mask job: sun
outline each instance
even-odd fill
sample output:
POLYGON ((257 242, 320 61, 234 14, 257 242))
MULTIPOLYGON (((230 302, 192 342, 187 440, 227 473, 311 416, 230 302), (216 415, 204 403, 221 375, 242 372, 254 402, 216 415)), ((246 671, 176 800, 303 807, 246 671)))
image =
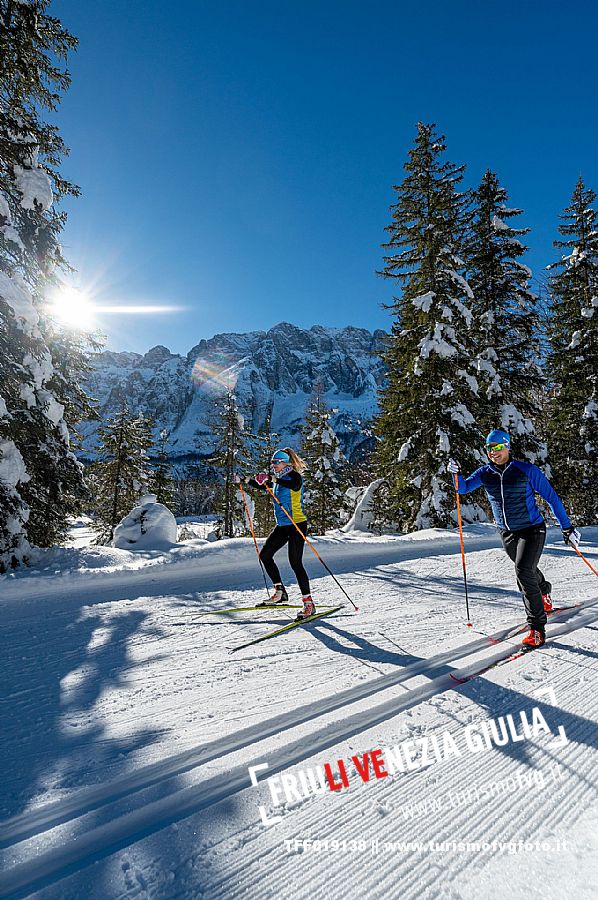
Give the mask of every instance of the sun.
POLYGON ((48 295, 46 309, 49 316, 63 328, 88 333, 97 332, 105 316, 132 315, 147 315, 172 314, 186 308, 181 306, 140 303, 122 303, 113 301, 108 304, 101 303, 96 292, 90 289, 86 290, 63 283, 48 295))
POLYGON ((95 314, 95 309, 88 295, 84 292, 71 286, 63 285, 52 296, 49 309, 50 315, 65 327, 75 330, 86 331, 91 331, 96 327, 95 314))

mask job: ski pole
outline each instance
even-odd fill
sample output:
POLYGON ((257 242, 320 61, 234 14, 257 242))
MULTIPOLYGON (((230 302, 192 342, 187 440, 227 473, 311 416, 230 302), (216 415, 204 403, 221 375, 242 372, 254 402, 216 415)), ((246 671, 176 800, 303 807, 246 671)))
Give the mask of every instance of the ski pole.
POLYGON ((360 610, 339 582, 333 573, 324 561, 318 552, 301 530, 295 522, 271 489, 267 484, 264 485, 274 500, 284 512, 290 522, 297 530, 305 542, 310 548, 343 593, 350 602, 356 611, 360 610))
POLYGON ((473 627, 470 618, 467 578, 465 554, 463 537, 462 522, 460 503, 460 496, 458 490, 458 474, 454 473, 454 482, 456 494, 457 513, 459 532, 463 574, 467 619, 466 627, 473 627))
POLYGON ((575 543, 568 541, 573 547, 575 551, 578 555, 586 564, 590 568, 594 574, 598 577, 598 572, 586 558, 581 552, 575 543))
POLYGON ((261 559, 253 525, 252 519, 241 482, 239 480, 239 487, 243 501, 255 548, 263 575, 266 592, 269 600, 270 600, 270 595, 263 563, 261 559))

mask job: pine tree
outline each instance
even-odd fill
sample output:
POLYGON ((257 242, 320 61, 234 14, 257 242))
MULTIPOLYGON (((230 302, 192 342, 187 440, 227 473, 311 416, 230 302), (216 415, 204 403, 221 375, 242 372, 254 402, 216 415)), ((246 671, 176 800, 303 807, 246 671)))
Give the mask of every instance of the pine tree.
POLYGON ((341 450, 339 440, 331 425, 332 412, 323 401, 320 390, 316 384, 313 398, 308 408, 302 432, 301 454, 306 463, 308 472, 304 501, 312 533, 324 534, 327 530, 340 527, 343 523, 341 518, 345 503, 344 495, 347 485, 346 473, 347 463, 341 450))
POLYGON ((131 510, 142 496, 148 492, 152 474, 148 452, 152 445, 151 422, 142 416, 132 418, 124 402, 120 411, 108 422, 98 429, 98 449, 99 459, 91 466, 95 492, 94 505, 95 525, 100 543, 110 543, 114 528, 131 510))
MULTIPOLYGON (((24 445, 23 455, 32 478, 24 487, 22 493, 31 510, 26 529, 29 541, 37 546, 50 547, 65 540, 71 518, 81 513, 84 503, 89 500, 89 491, 84 479, 84 469, 74 456, 74 450, 81 446, 76 424, 86 420, 99 419, 81 385, 91 368, 83 346, 83 337, 53 330, 51 322, 45 322, 44 343, 51 349, 51 356, 44 354, 48 367, 46 380, 37 375, 35 391, 37 398, 44 403, 43 417, 36 416, 31 410, 25 420, 23 436, 24 445), (48 418, 54 427, 48 431, 48 418)), ((97 343, 90 339, 89 344, 98 347, 97 343)))
POLYGON ((558 229, 563 238, 554 242, 556 247, 567 251, 550 268, 556 271, 550 278, 551 314, 548 325, 549 349, 547 371, 551 386, 547 432, 555 486, 572 516, 579 524, 598 524, 598 213, 594 205, 597 195, 579 178, 569 206, 565 209, 558 229))
POLYGON ((379 479, 379 482, 373 492, 371 504, 371 509, 370 530, 377 534, 385 533, 389 528, 393 528, 393 524, 396 520, 396 509, 393 504, 394 500, 389 482, 383 479, 379 479))
POLYGON ((217 440, 217 449, 211 461, 220 472, 222 480, 221 488, 216 497, 215 509, 222 517, 222 536, 233 537, 237 534, 246 532, 244 509, 235 477, 247 466, 247 458, 249 454, 248 439, 243 418, 239 411, 234 392, 230 389, 218 405, 218 411, 212 428, 217 440))
MULTIPOLYGON (((363 442, 347 461, 345 469, 345 479, 346 483, 344 503, 345 509, 345 517, 347 521, 351 518, 359 500, 369 486, 375 479, 375 466, 374 449, 368 442, 363 442)), ((361 436, 373 438, 373 430, 370 421, 359 422, 361 436)))
MULTIPOLYGON (((443 161, 445 140, 436 134, 434 125, 419 124, 414 147, 405 166, 406 176, 396 188, 397 202, 391 207, 392 221, 386 229, 391 238, 383 247, 389 251, 381 275, 398 283, 403 290, 390 306, 394 319, 384 358, 389 376, 380 397, 380 411, 374 427, 378 436, 377 467, 387 494, 379 507, 401 531, 454 524, 455 511, 454 487, 445 467, 450 454, 459 458, 465 470, 476 468, 480 459, 481 432, 475 414, 479 398, 470 336, 472 291, 463 275, 464 235, 467 223, 467 197, 457 191, 465 168, 443 161)), ((464 518, 469 521, 486 517, 479 505, 462 504, 464 518)))
POLYGON ((155 494, 158 502, 170 508, 174 506, 173 481, 171 475, 171 468, 166 450, 169 434, 167 430, 162 430, 159 435, 159 440, 157 444, 157 453, 154 459, 152 476, 151 477, 151 492, 155 494))
POLYGON ((0 571, 26 560, 29 542, 48 547, 66 534, 69 516, 78 511, 85 492, 82 468, 69 448, 68 416, 77 407, 89 415, 90 405, 77 384, 77 364, 64 344, 60 344, 44 311, 44 296, 57 279, 56 272, 67 267, 57 240, 67 217, 56 208, 61 199, 79 191, 59 174, 60 159, 67 151, 56 127, 43 120, 43 112, 56 110, 61 92, 69 86, 69 75, 60 67, 77 41, 54 18, 46 15, 47 0, 24 3, 0 0, 0 324, 1 342, 0 379, 3 395, 0 411, 0 571))
POLYGON ((528 233, 530 229, 513 227, 508 221, 520 215, 522 210, 507 207, 508 196, 495 174, 488 169, 473 196, 474 208, 467 246, 468 282, 473 292, 470 308, 473 314, 471 334, 476 351, 477 378, 479 383, 478 421, 484 433, 501 426, 512 435, 518 453, 534 463, 546 459, 546 449, 535 433, 534 424, 541 417, 540 399, 544 378, 539 364, 541 355, 540 340, 542 325, 538 307, 538 298, 529 288, 530 269, 518 260, 528 250, 519 238, 528 233))
MULTIPOLYGON (((271 429, 271 411, 269 411, 263 424, 259 429, 253 446, 254 450, 251 462, 251 467, 254 472, 269 472, 272 454, 280 447, 280 436, 271 429)), ((253 504, 253 519, 254 529, 257 536, 267 536, 276 524, 272 499, 266 491, 255 491, 252 496, 253 504)))

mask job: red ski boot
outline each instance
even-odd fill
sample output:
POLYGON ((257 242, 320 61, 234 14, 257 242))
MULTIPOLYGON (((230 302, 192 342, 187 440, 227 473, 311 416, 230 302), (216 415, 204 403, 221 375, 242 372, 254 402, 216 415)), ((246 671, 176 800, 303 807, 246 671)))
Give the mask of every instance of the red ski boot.
POLYGON ((529 632, 522 641, 522 647, 532 649, 540 647, 545 644, 545 632, 537 629, 530 628, 529 632))
POLYGON ((315 604, 313 602, 311 596, 306 596, 308 597, 303 597, 303 602, 304 606, 302 611, 300 611, 296 617, 295 621, 302 621, 314 615, 316 612, 315 604))
POLYGON ((545 613, 552 612, 553 606, 551 596, 548 592, 547 594, 542 595, 542 597, 544 608, 545 613))

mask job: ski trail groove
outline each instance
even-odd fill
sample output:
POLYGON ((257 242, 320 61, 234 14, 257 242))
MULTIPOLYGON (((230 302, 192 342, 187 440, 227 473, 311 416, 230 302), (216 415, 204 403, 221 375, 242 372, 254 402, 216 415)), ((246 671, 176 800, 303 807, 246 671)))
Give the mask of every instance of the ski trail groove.
MULTIPOLYGON (((0 849, 4 849, 14 844, 156 784, 168 778, 182 774, 203 764, 231 753, 375 694, 443 665, 448 665, 488 647, 489 638, 483 637, 423 660, 368 682, 361 683, 336 694, 248 727, 222 739, 184 751, 171 757, 141 768, 129 775, 115 779, 108 784, 81 790, 72 796, 33 811, 20 814, 5 821, 0 829, 0 849)), ((511 627, 491 635, 492 640, 502 639, 511 632, 511 627)), ((598 603, 596 598, 575 609, 575 614, 598 603)), ((498 653, 496 660, 510 655, 513 649, 510 645, 498 653)), ((552 622, 566 615, 565 611, 553 617, 552 622)))
MULTIPOLYGON (((451 841, 459 834, 459 841, 488 841, 533 840, 574 817, 588 786, 583 778, 565 789, 559 807, 546 817, 545 794, 541 790, 521 809, 514 808, 514 795, 509 793, 494 797, 492 821, 488 821, 487 806, 474 800, 474 804, 443 805, 442 815, 429 811, 412 819, 399 815, 400 807, 409 806, 421 796, 422 783, 427 777, 426 770, 411 773, 401 785, 402 797, 393 829, 392 840, 451 841), (509 822, 509 833, 504 832, 504 822, 509 822)), ((411 854, 409 858, 392 856, 365 857, 363 864, 368 868, 368 897, 393 897, 393 889, 400 880, 402 900, 438 896, 434 891, 437 877, 428 854, 411 854)), ((237 860, 209 886, 212 895, 231 898, 259 895, 264 870, 268 871, 268 896, 279 897, 289 893, 293 856, 287 856, 285 866, 264 864, 263 843, 258 840, 253 845, 245 844, 242 860, 237 860)), ((354 832, 356 802, 360 812, 360 832, 377 835, 382 825, 375 804, 360 803, 356 794, 355 801, 335 813, 335 837, 342 838, 354 832)), ((322 826, 322 806, 314 796, 306 799, 298 811, 298 832, 313 839, 332 839, 322 826)), ((492 781, 503 781, 521 761, 502 753, 493 763, 492 781)), ((471 864, 464 857, 453 859, 443 853, 444 883, 450 883, 471 864)), ((461 788, 462 768, 449 763, 442 779, 443 795, 461 788)), ((488 776, 486 761, 483 754, 478 759, 467 761, 467 780, 485 782, 488 776)), ((332 884, 346 872, 346 861, 331 852, 327 857, 327 881, 332 884)), ((552 760, 552 753, 544 747, 534 746, 524 762, 538 770, 546 757, 552 760)), ((377 789, 379 803, 393 796, 394 785, 380 784, 377 789)), ((589 714, 598 706, 592 686, 588 685, 583 698, 589 700, 589 714)), ((570 765, 579 773, 578 761, 584 755, 584 747, 574 747, 570 765)), ((568 686, 559 681, 559 694, 570 696, 575 687, 569 678, 568 686)), ((293 897, 313 897, 309 882, 302 891, 293 891, 293 897)), ((575 736, 578 742, 590 737, 590 724, 575 736)))
MULTIPOLYGON (((442 665, 447 665, 488 647, 488 638, 481 638, 427 659, 423 659, 395 672, 355 686, 337 694, 248 727, 225 738, 188 750, 164 760, 139 769, 131 775, 121 777, 108 784, 80 791, 71 798, 55 802, 32 812, 26 812, 5 821, 0 829, 0 848, 4 848, 134 793, 213 760, 229 754, 354 702, 358 701, 442 665)), ((500 659, 510 655, 511 649, 506 648, 487 660, 500 659)), ((508 627, 490 637, 499 640, 513 629, 508 627)), ((577 615, 582 608, 588 608, 598 603, 596 598, 575 609, 577 615)), ((564 617, 565 611, 557 616, 564 617)))
MULTIPOLYGON (((0 896, 40 888, 50 880, 57 881, 67 869, 69 873, 92 862, 105 857, 171 824, 219 802, 249 787, 247 765, 237 765, 228 773, 214 776, 201 784, 177 790, 158 800, 121 815, 109 822, 76 836, 68 845, 53 848, 14 866, 3 875, 0 881, 0 896)), ((399 697, 381 702, 377 706, 344 719, 321 727, 312 734, 308 743, 302 738, 276 750, 277 760, 269 769, 269 775, 274 775, 390 718, 405 710, 448 690, 460 689, 447 673, 399 697)), ((585 614, 577 612, 572 623, 563 625, 553 632, 552 638, 575 631, 598 619, 598 612, 588 610, 585 614)), ((511 653, 510 645, 486 660, 503 658, 511 653)), ((459 671, 460 676, 476 670, 480 665, 475 663, 459 671)))

